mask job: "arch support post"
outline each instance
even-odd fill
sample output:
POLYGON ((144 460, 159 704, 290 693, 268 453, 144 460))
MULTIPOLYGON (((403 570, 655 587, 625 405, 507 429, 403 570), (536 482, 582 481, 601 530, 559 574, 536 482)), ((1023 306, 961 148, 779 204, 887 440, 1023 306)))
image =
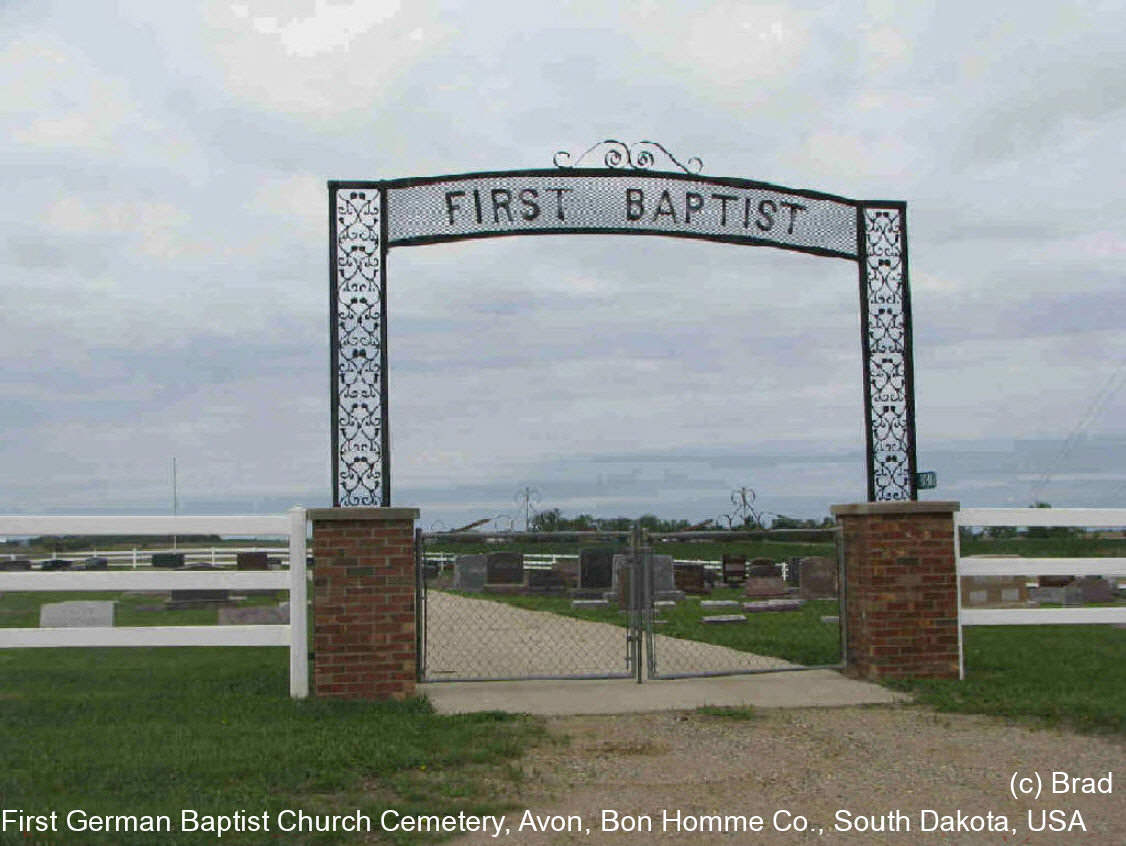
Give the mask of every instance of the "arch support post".
POLYGON ((831 510, 841 528, 845 565, 846 663, 849 674, 871 680, 907 677, 958 678, 960 673, 960 640, 954 516, 960 503, 945 501, 918 501, 834 505, 831 510))
POLYGON ((857 210, 862 355, 864 386, 868 492, 866 497, 871 501, 917 500, 915 441, 915 416, 911 314, 908 275, 906 225, 906 205, 902 203, 861 203, 857 210))

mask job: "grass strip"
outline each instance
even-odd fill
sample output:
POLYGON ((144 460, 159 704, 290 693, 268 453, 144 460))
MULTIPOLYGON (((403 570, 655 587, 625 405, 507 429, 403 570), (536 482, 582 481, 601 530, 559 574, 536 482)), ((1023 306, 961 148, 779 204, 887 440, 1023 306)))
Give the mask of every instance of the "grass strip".
POLYGON ((1110 626, 1059 625, 1055 626, 988 626, 964 628, 965 680, 912 680, 888 682, 888 686, 914 693, 917 700, 941 711, 984 714, 1089 733, 1126 734, 1126 630, 1110 626))
MULTIPOLYGON (((312 814, 353 814, 357 808, 375 820, 386 807, 405 813, 445 814, 498 812, 508 802, 520 773, 510 762, 544 734, 539 721, 495 713, 452 716, 436 715, 424 700, 395 703, 293 701, 287 696, 288 658, 285 648, 0 649, 0 805, 32 814, 79 809, 91 814, 171 815, 174 825, 172 834, 81 833, 0 834, 0 843, 83 844, 137 843, 188 844, 217 842, 214 834, 177 832, 182 808, 202 814, 267 813, 271 821, 285 808, 312 814)), ((358 842, 426 842, 414 835, 371 837, 342 833, 281 834, 274 828, 268 833, 227 833, 221 843, 328 844, 358 842)))

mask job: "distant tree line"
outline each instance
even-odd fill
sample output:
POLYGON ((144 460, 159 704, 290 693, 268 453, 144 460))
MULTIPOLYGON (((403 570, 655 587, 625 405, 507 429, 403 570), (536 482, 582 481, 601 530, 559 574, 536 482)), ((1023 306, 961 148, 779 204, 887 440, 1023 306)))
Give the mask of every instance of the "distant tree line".
MULTIPOLYGON (((69 550, 83 550, 98 547, 121 546, 150 546, 164 542, 168 536, 136 535, 99 535, 93 536, 69 535, 67 536, 42 536, 29 538, 28 545, 38 547, 55 549, 60 551, 69 550)), ((178 544, 190 543, 215 544, 221 543, 220 535, 176 535, 178 544)), ((9 540, 6 545, 16 545, 15 541, 9 540)))
POLYGON ((574 517, 565 517, 558 507, 537 512, 529 519, 529 530, 540 532, 590 531, 629 531, 637 524, 647 531, 659 533, 683 532, 693 530, 718 530, 743 531, 761 528, 784 529, 807 529, 830 528, 835 524, 831 517, 820 519, 803 519, 776 515, 765 521, 770 525, 763 525, 763 520, 748 516, 743 522, 710 520, 696 521, 681 518, 665 519, 653 514, 644 514, 637 518, 627 517, 599 518, 589 514, 580 514, 574 517))

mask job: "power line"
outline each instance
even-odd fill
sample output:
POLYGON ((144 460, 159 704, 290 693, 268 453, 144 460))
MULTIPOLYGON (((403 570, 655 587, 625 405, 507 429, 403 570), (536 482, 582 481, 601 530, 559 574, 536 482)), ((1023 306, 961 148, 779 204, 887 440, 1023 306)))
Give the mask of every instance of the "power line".
POLYGON ((1126 381, 1126 357, 1124 357, 1095 396, 1086 410, 1067 437, 1059 452, 1049 464, 1041 477, 1032 487, 1032 503, 1039 502, 1043 490, 1049 483, 1063 460, 1067 457, 1082 438, 1087 428, 1097 419, 1105 407, 1126 381))

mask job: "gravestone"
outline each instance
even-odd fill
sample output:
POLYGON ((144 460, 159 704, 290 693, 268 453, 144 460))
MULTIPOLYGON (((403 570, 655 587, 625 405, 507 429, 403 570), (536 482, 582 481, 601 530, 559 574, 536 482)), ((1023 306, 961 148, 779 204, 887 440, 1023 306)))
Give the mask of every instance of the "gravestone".
POLYGON ((574 599, 571 604, 573 609, 579 610, 584 609, 603 609, 609 607, 609 601, 605 599, 574 599))
POLYGON ((701 610, 709 611, 728 610, 737 610, 741 607, 741 603, 736 600, 721 600, 717 601, 705 600, 699 603, 701 610))
POLYGON ((609 590, 612 585, 613 561, 615 557, 613 547, 584 549, 580 551, 578 588, 586 590, 609 590))
POLYGON ((747 577, 782 577, 782 569, 772 559, 763 557, 753 558, 747 568, 747 577))
POLYGON ((184 566, 185 560, 185 554, 176 552, 166 552, 164 553, 153 553, 151 556, 151 566, 155 567, 170 568, 179 568, 184 566))
POLYGON ((805 600, 797 599, 770 599, 770 600, 750 602, 743 604, 743 610, 749 612, 755 613, 768 612, 782 612, 799 610, 805 604, 805 600))
POLYGON ((236 556, 236 570, 249 570, 256 571, 269 569, 267 552, 262 551, 251 551, 247 552, 239 552, 236 556))
POLYGON ((803 559, 800 557, 791 557, 786 560, 786 565, 784 569, 784 579, 787 585, 791 587, 798 587, 800 583, 800 563, 803 559))
POLYGON ((1065 587, 1074 580, 1074 576, 1064 575, 1042 575, 1038 577, 1038 587, 1065 587))
POLYGON ((744 585, 744 595, 748 597, 781 597, 787 594, 785 583, 780 576, 762 576, 760 577, 748 577, 744 585))
POLYGON ((455 558, 454 569, 453 589, 469 592, 481 592, 485 586, 487 571, 487 563, 485 554, 476 554, 474 555, 459 555, 455 558))
POLYGON ((961 578, 961 599, 963 607, 982 607, 986 606, 999 607, 1009 606, 1014 607, 1025 607, 1030 597, 1025 576, 966 576, 961 578))
POLYGON ((701 622, 707 624, 725 624, 746 623, 747 619, 745 615, 739 614, 721 615, 705 616, 701 618, 701 622))
POLYGON ((44 628, 67 627, 112 627, 114 623, 114 610, 115 602, 102 600, 98 601, 82 600, 43 604, 40 608, 39 627, 44 628))
POLYGON ((1083 591, 1078 581, 1074 581, 1063 588, 1064 593, 1063 606, 1080 606, 1084 604, 1083 591))
POLYGON ((651 558, 651 562, 653 601, 679 601, 685 599, 685 592, 678 589, 675 583, 673 556, 653 554, 651 558))
POLYGON ((1088 604, 1095 603, 1099 604, 1113 602, 1115 598, 1113 586, 1107 579, 1097 576, 1085 576, 1078 581, 1083 603, 1088 604))
POLYGON ((510 552, 496 552, 487 554, 486 561, 486 585, 523 585, 525 581, 523 554, 510 552))
POLYGON ((267 605, 242 607, 237 606, 219 607, 218 612, 218 625, 250 625, 273 624, 289 624, 289 607, 287 602, 274 606, 267 605))
POLYGON ((736 586, 743 583, 746 577, 746 557, 737 555, 724 554, 722 557, 722 564, 721 568, 722 576, 722 580, 729 586, 736 586))
MULTIPOLYGON (((681 601, 686 595, 675 586, 672 557, 667 555, 655 555, 650 553, 652 579, 651 586, 652 594, 651 599, 655 601, 681 601)), ((612 559, 612 580, 611 593, 617 596, 623 607, 627 607, 628 597, 626 592, 628 584, 628 575, 631 571, 632 554, 615 554, 612 559)))
POLYGON ((675 587, 687 594, 693 594, 700 595, 708 593, 708 588, 705 578, 705 568, 703 564, 674 563, 673 567, 675 587))
POLYGON ((573 558, 557 559, 552 566, 552 570, 556 572, 563 581, 567 589, 578 587, 579 577, 580 561, 578 557, 573 558))
MULTIPOLYGON (((183 589, 181 590, 172 590, 166 608, 170 610, 178 610, 205 607, 230 601, 230 589, 183 589)), ((201 572, 212 571, 217 569, 210 565, 198 565, 185 569, 195 572, 201 572)))
POLYGON ((542 594, 560 594, 566 591, 567 585, 563 575, 553 569, 528 569, 528 590, 533 593, 542 594))
POLYGON ((44 571, 50 571, 69 570, 72 562, 70 560, 54 558, 41 562, 40 569, 44 571))
MULTIPOLYGON (((268 554, 264 551, 249 551, 236 553, 236 569, 240 571, 265 571, 270 570, 268 554)), ((244 591, 246 596, 276 596, 277 591, 264 589, 248 589, 244 591)))
POLYGON ((31 567, 31 560, 24 558, 20 559, 16 559, 0 560, 0 571, 7 571, 11 572, 18 571, 30 571, 31 567))
POLYGON ((108 558, 99 556, 92 556, 84 559, 82 563, 75 568, 89 571, 94 570, 108 570, 108 558))
POLYGON ((1065 599, 1065 587, 1034 587, 1029 590, 1029 599, 1038 604, 1063 604, 1065 599))
POLYGON ((835 598, 838 594, 838 567, 836 562, 826 557, 814 556, 800 559, 799 568, 799 595, 804 599, 835 598))

